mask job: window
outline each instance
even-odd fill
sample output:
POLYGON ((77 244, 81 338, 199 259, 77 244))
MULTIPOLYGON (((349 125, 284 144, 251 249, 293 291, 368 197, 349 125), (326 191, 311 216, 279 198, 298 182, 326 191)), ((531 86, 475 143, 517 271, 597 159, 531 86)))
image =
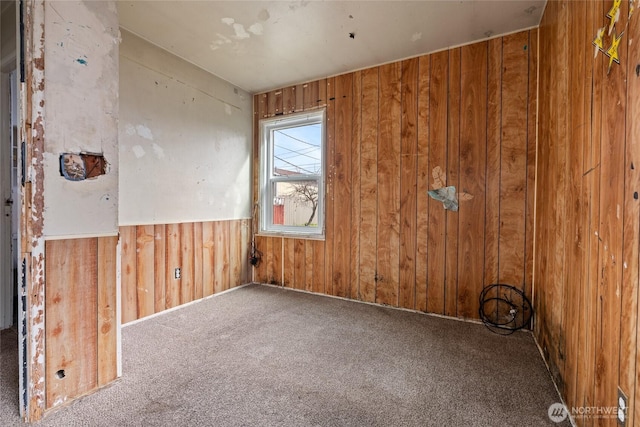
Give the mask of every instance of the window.
POLYGON ((261 121, 260 129, 261 133, 260 181, 261 231, 268 233, 306 235, 312 237, 324 236, 324 181, 325 111, 321 110, 308 113, 284 116, 261 121))

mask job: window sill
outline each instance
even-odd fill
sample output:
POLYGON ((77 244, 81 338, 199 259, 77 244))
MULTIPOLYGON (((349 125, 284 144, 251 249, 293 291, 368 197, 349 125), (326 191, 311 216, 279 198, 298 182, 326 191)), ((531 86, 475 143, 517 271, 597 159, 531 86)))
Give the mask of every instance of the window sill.
POLYGON ((296 233, 284 232, 272 232, 262 231, 258 233, 257 232, 256 237, 277 237, 295 239, 310 240, 325 241, 325 235, 313 234, 296 233))

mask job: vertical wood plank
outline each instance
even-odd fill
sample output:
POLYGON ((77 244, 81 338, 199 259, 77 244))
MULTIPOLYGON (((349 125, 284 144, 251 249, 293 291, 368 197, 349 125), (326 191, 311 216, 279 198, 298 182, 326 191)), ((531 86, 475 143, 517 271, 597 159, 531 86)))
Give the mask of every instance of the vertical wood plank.
POLYGON ((274 272, 274 268, 280 269, 281 264, 279 260, 280 252, 274 249, 274 240, 276 241, 279 240, 273 237, 264 237, 264 244, 265 242, 263 253, 264 261, 266 265, 266 276, 267 278, 266 283, 272 283, 270 284, 278 283, 278 275, 274 272))
POLYGON ((116 318, 117 296, 117 274, 116 265, 118 236, 98 238, 97 259, 98 272, 97 285, 97 350, 97 387, 104 386, 117 378, 117 331, 118 327, 116 318))
POLYGON ((359 299, 368 302, 375 302, 376 298, 377 262, 377 223, 378 211, 377 207, 378 191, 377 177, 378 149, 379 90, 378 86, 379 80, 379 69, 375 67, 362 71, 362 137, 361 148, 360 225, 360 288, 359 299))
POLYGON ((325 293, 325 245, 323 241, 314 240, 312 241, 313 251, 313 276, 312 291, 318 293, 325 293))
POLYGON ((529 54, 528 69, 528 108, 527 133, 527 163, 525 225, 525 277, 524 290, 526 295, 530 298, 532 297, 534 254, 534 234, 535 200, 536 159, 537 109, 538 104, 537 93, 538 75, 537 77, 538 59, 538 29, 529 30, 529 37, 528 50, 529 54))
POLYGON ((528 34, 524 31, 503 38, 502 120, 502 129, 500 195, 500 256, 499 273, 500 281, 522 289, 524 285, 524 239, 525 219, 524 215, 526 178, 527 128, 521 123, 527 123, 528 61, 528 49, 523 48, 528 45, 528 34))
POLYGON ((352 116, 351 157, 351 187, 350 192, 351 196, 350 205, 352 206, 350 230, 351 230, 350 246, 351 248, 350 252, 351 256, 349 269, 351 273, 351 277, 348 280, 350 298, 354 298, 359 299, 360 291, 360 227, 361 205, 361 153, 362 125, 362 72, 358 71, 353 74, 352 116))
POLYGON ((398 302, 399 272, 399 243, 400 179, 401 108, 401 93, 400 89, 401 77, 401 63, 393 63, 379 67, 380 91, 380 98, 385 101, 379 104, 378 174, 378 255, 377 264, 378 280, 376 292, 376 302, 396 306, 398 302))
POLYGON ((484 275, 483 286, 500 283, 499 273, 500 215, 500 203, 501 143, 502 139, 501 124, 502 88, 502 38, 496 38, 488 41, 487 104, 487 119, 486 168, 485 201, 485 222, 484 275))
MULTIPOLYGON (((223 221, 212 221, 213 245, 213 295, 224 291, 224 261, 226 249, 225 246, 226 243, 223 239, 223 221)), ((267 258, 266 253, 265 251, 265 258, 267 258)), ((268 261, 264 263, 268 265, 268 261)))
POLYGON ((194 300, 194 254, 193 223, 181 223, 179 229, 180 235, 181 257, 181 276, 180 299, 180 304, 184 304, 194 300))
POLYGON ((283 286, 288 287, 294 288, 296 286, 295 281, 295 239, 289 238, 283 238, 283 261, 284 259, 283 268, 283 286))
POLYGON ((269 117, 268 112, 268 94, 266 93, 262 93, 264 94, 256 95, 258 98, 258 112, 259 112, 258 116, 260 119, 269 117))
MULTIPOLYGON (((446 174, 447 127, 448 105, 447 101, 449 66, 449 51, 444 51, 431 55, 431 70, 429 106, 430 115, 429 138, 429 160, 428 172, 431 180, 430 189, 439 189, 443 185, 437 181, 435 174, 438 169, 446 174)), ((445 295, 444 290, 445 279, 446 215, 442 203, 428 198, 428 238, 429 256, 427 262, 427 312, 439 314, 444 314, 445 295)))
MULTIPOLYGON (((46 346, 45 350, 46 370, 46 407, 51 408, 59 405, 70 399, 77 397, 97 387, 98 375, 97 367, 98 319, 97 305, 98 301, 98 238, 87 238, 86 239, 54 240, 45 242, 47 289, 47 297, 45 303, 47 322, 45 329, 46 346)), ((135 236, 132 241, 135 248, 135 236)))
POLYGON ((335 78, 330 78, 326 80, 326 92, 328 98, 326 112, 326 170, 325 189, 326 193, 325 202, 325 261, 325 292, 329 294, 333 295, 333 255, 334 235, 333 231, 334 221, 334 200, 335 170, 336 128, 335 78))
POLYGON ((136 318, 142 318, 150 315, 155 312, 155 265, 154 225, 139 225, 136 228, 137 239, 136 237, 136 276, 137 314, 136 318))
POLYGON ((282 114, 283 108, 283 93, 282 89, 280 89, 269 92, 268 97, 267 110, 268 117, 273 117, 282 114))
MULTIPOLYGON (((537 198, 536 209, 536 234, 535 239, 536 243, 535 260, 536 269, 535 274, 538 289, 534 303, 536 314, 541 319, 546 319, 548 315, 546 308, 547 304, 548 290, 547 279, 550 268, 549 254, 552 241, 548 236, 550 223, 548 203, 551 195, 542 193, 541 188, 548 188, 550 180, 552 151, 549 146, 550 134, 551 134, 549 117, 552 106, 551 92, 539 91, 539 110, 538 153, 547 152, 546 156, 540 155, 537 168, 536 194, 537 198)), ((555 37, 554 24, 555 18, 550 18, 557 13, 557 3, 550 3, 541 23, 539 46, 541 56, 553 54, 551 39, 555 37)), ((553 80, 554 76, 549 63, 548 66, 540 67, 539 82, 540 86, 553 80)), ((534 332, 538 338, 541 347, 547 344, 546 331, 542 322, 535 322, 534 332)), ((550 361, 548 352, 544 357, 550 361)), ((550 365, 550 370, 554 368, 550 365)))
POLYGON ((249 259, 250 248, 251 242, 251 220, 247 219, 243 219, 241 222, 241 278, 241 284, 246 284, 251 282, 250 268, 249 259))
POLYGON ((292 283, 294 288, 304 290, 305 288, 306 275, 305 268, 306 257, 305 248, 305 241, 302 239, 288 239, 293 241, 294 260, 293 261, 293 278, 292 283))
POLYGON ((640 425, 640 403, 638 373, 638 359, 640 355, 637 338, 639 317, 638 304, 638 294, 640 274, 639 262, 640 258, 640 195, 640 119, 640 79, 636 72, 637 61, 640 57, 640 48, 637 43, 630 42, 640 39, 640 25, 629 27, 627 61, 621 64, 628 64, 627 74, 626 111, 626 138, 624 168, 625 168, 624 213, 623 270, 621 304, 619 385, 627 397, 628 405, 627 416, 628 424, 640 425))
POLYGON ((271 244, 270 248, 272 260, 272 269, 271 278, 269 282, 272 284, 283 285, 284 281, 283 260, 284 252, 284 238, 280 237, 271 237, 271 244))
MULTIPOLYGON (((577 371, 582 373, 576 387, 576 402, 586 407, 594 405, 595 377, 595 360, 598 293, 598 276, 599 238, 598 234, 599 224, 599 212, 600 190, 599 180, 600 172, 601 113, 602 109, 602 77, 603 55, 598 55, 597 59, 586 58, 585 82, 586 90, 590 95, 590 103, 585 109, 585 121, 588 134, 587 141, 588 148, 585 152, 585 163, 583 173, 587 214, 585 230, 587 234, 586 249, 585 281, 580 306, 582 328, 579 331, 580 352, 581 356, 578 360, 577 371)), ((603 14, 603 4, 599 2, 586 2, 587 14, 586 32, 600 25, 603 14)), ((541 50, 544 45, 540 44, 541 50)), ((540 74, 544 73, 541 68, 540 74)))
POLYGON ((415 309, 416 280, 417 208, 417 145, 418 71, 418 58, 401 61, 401 123, 400 194, 400 220, 399 287, 398 298, 400 307, 415 309))
POLYGON ((417 187, 416 191, 417 197, 416 205, 417 217, 416 244, 416 299, 415 308, 420 311, 427 311, 427 287, 428 275, 427 268, 429 252, 428 239, 429 218, 428 199, 429 182, 431 175, 429 169, 429 132, 430 112, 429 108, 431 55, 426 55, 419 58, 418 71, 418 90, 417 109, 418 113, 417 134, 417 187))
POLYGON ((260 262, 257 266, 253 268, 254 276, 254 280, 259 283, 268 283, 267 270, 267 265, 265 252, 266 246, 266 237, 255 235, 255 241, 256 249, 262 253, 262 257, 260 262))
POLYGON ((136 232, 136 226, 120 227, 120 233, 122 241, 121 250, 121 322, 124 324, 137 319, 137 279, 136 232))
POLYGON ((162 224, 154 226, 154 299, 154 311, 157 312, 163 311, 166 307, 166 241, 165 225, 162 224))
POLYGON ((193 280, 193 288, 194 286, 193 296, 194 300, 202 299, 204 295, 203 282, 203 222, 195 222, 193 225, 193 269, 194 273, 193 280))
POLYGON ((214 257, 214 293, 216 293, 229 289, 230 283, 229 252, 229 221, 216 221, 214 224, 215 250, 214 257))
POLYGON ((166 270, 165 274, 166 292, 166 308, 172 308, 180 305, 181 289, 181 279, 175 279, 175 269, 182 265, 182 258, 180 228, 179 224, 166 224, 166 270))
POLYGON ((242 264, 241 257, 242 259, 241 236, 241 224, 239 220, 229 220, 229 248, 230 252, 229 256, 230 282, 230 287, 235 287, 241 285, 242 269, 242 264))
POLYGON ((328 105, 330 99, 333 95, 329 88, 329 83, 333 79, 322 79, 318 81, 318 86, 317 99, 315 103, 315 108, 320 108, 328 105))
MULTIPOLYGON (((264 117, 266 108, 266 96, 263 94, 254 96, 254 105, 252 155, 252 200, 253 206, 251 227, 251 235, 256 244, 256 248, 262 252, 264 248, 262 248, 262 239, 257 236, 253 236, 254 230, 258 229, 257 225, 260 223, 260 209, 255 209, 259 204, 260 193, 259 186, 260 154, 260 129, 259 124, 261 119, 264 117)), ((259 282, 266 282, 266 266, 264 262, 260 262, 259 266, 253 267, 248 267, 250 270, 249 275, 259 282)), ((213 286, 210 291, 213 292, 213 286)), ((205 280, 205 287, 207 283, 205 280)))
POLYGON ((304 110, 310 110, 316 108, 318 103, 319 95, 319 81, 316 81, 303 84, 303 106, 304 110))
POLYGON ((314 263, 314 240, 305 240, 304 243, 305 256, 304 265, 304 289, 307 291, 313 291, 313 279, 315 270, 314 263))
POLYGON ((283 111, 282 109, 283 114, 289 114, 295 112, 295 106, 296 96, 295 92, 296 88, 295 86, 290 86, 282 89, 283 107, 283 111))
POLYGON ((485 205, 484 200, 485 188, 486 155, 487 133, 486 129, 487 117, 487 43, 476 43, 461 48, 461 78, 460 161, 459 200, 459 226, 457 311, 460 317, 477 318, 479 306, 479 296, 483 289, 484 266, 484 219, 485 205))
MULTIPOLYGON (((447 140, 447 174, 446 178, 447 186, 454 186, 459 192, 460 135, 461 63, 461 48, 450 49, 449 58, 449 93, 448 100, 449 106, 447 140)), ((447 209, 446 213, 445 282, 445 314, 451 316, 457 316, 458 266, 459 220, 459 213, 447 209)))
POLYGON ((333 264, 332 285, 333 295, 344 297, 350 297, 350 287, 349 282, 351 278, 350 268, 351 246, 351 220, 352 214, 351 191, 352 180, 351 179, 352 121, 353 73, 339 76, 335 78, 335 145, 333 162, 334 168, 333 178, 334 182, 332 186, 334 215, 333 230, 333 264))
MULTIPOLYGON (((206 297, 214 294, 215 260, 215 246, 214 223, 210 221, 202 223, 202 258, 203 280, 203 296, 206 297)), ((257 281, 263 281, 262 277, 259 273, 257 281)), ((265 264, 261 263, 261 267, 265 264)))
MULTIPOLYGON (((259 122, 264 116, 266 108, 266 100, 264 94, 254 96, 254 107, 252 157, 252 197, 253 209, 251 218, 250 241, 255 243, 255 248, 263 253, 264 248, 261 244, 265 241, 260 237, 254 235, 254 230, 258 229, 258 225, 260 221, 260 210, 255 208, 259 203, 260 192, 259 187, 260 153, 260 131, 259 122)), ((257 282, 266 282, 266 264, 263 258, 256 267, 247 264, 247 273, 248 277, 257 282)), ((203 292, 206 296, 209 291, 213 293, 213 289, 214 274, 212 270, 210 279, 206 270, 205 271, 206 279, 204 279, 204 284, 205 288, 203 292)), ((213 256, 213 246, 212 246, 206 255, 213 256)), ((213 227, 210 232, 213 233, 213 227)))
MULTIPOLYGON (((558 216, 564 217, 564 175, 565 165, 559 162, 565 160, 565 156, 560 153, 566 146, 566 118, 565 106, 560 107, 560 98, 567 97, 567 85, 564 64, 560 62, 552 62, 540 69, 540 87, 553 82, 557 89, 553 91, 540 91, 540 100, 539 159, 537 176, 538 206, 536 229, 536 277, 540 282, 535 301, 536 314, 546 322, 536 322, 535 326, 540 345, 545 351, 551 373, 561 390, 561 374, 563 366, 562 330, 563 326, 561 309, 554 310, 553 306, 562 307, 563 297, 560 284, 564 283, 563 270, 559 264, 564 248, 564 223, 558 223, 558 216), (556 215, 553 210, 562 211, 562 215, 556 215), (541 191, 553 187, 554 191, 541 191)), ((551 2, 543 18, 540 45, 540 57, 559 54, 566 51, 566 46, 559 46, 566 40, 560 33, 560 29, 566 27, 566 13, 559 3, 551 2)), ((501 247, 500 254, 504 253, 501 247)))
MULTIPOLYGON (((624 182, 625 171, 623 142, 626 137, 624 116, 626 108, 626 66, 614 66, 604 80, 604 92, 602 114, 601 167, 601 186, 602 190, 600 198, 600 220, 599 233, 600 239, 599 278, 600 318, 596 359, 596 377, 595 402, 601 402, 605 406, 615 406, 617 395, 620 346, 620 335, 622 264, 622 253, 624 182)), ((627 43, 621 42, 618 49, 621 64, 627 63, 627 43)), ((627 16, 628 2, 622 2, 620 9, 621 16, 627 16)))
MULTIPOLYGON (((568 104, 569 122, 567 132, 566 156, 568 169, 567 180, 566 232, 565 239, 564 268, 568 284, 578 284, 583 283, 582 273, 585 235, 581 216, 585 211, 581 197, 583 181, 584 159, 583 151, 588 148, 585 143, 584 133, 586 127, 583 121, 585 100, 584 87, 580 82, 583 78, 585 55, 592 56, 583 47, 579 37, 572 37, 569 43, 570 55, 568 61, 569 83, 568 104)), ((580 286, 569 285, 564 287, 564 300, 577 302, 573 309, 564 310, 565 338, 564 392, 565 399, 570 402, 576 402, 576 393, 578 346, 578 337, 580 301, 580 286)), ((577 3, 569 5, 569 33, 576 34, 585 26, 586 9, 584 4, 577 3)))
POLYGON ((295 86, 295 97, 294 106, 295 112, 300 112, 304 110, 304 86, 303 84, 299 84, 295 86))

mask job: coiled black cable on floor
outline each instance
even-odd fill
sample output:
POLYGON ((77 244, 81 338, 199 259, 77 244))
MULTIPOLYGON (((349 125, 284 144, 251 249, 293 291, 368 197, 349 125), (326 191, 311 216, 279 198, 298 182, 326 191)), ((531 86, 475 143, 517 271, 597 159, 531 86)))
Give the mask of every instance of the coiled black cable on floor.
POLYGON ((533 315, 533 310, 529 300, 522 291, 510 285, 502 284, 493 284, 484 288, 480 295, 479 302, 479 314, 481 319, 487 328, 493 332, 502 335, 509 335, 515 331, 529 326, 533 315))

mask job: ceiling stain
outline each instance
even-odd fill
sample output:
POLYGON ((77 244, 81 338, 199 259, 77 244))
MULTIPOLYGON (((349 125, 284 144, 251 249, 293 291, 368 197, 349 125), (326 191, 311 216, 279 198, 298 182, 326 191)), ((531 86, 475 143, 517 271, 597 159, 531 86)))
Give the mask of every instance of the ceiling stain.
POLYGON ((270 14, 268 10, 266 9, 262 9, 258 14, 258 19, 261 21, 266 21, 270 18, 270 14))

